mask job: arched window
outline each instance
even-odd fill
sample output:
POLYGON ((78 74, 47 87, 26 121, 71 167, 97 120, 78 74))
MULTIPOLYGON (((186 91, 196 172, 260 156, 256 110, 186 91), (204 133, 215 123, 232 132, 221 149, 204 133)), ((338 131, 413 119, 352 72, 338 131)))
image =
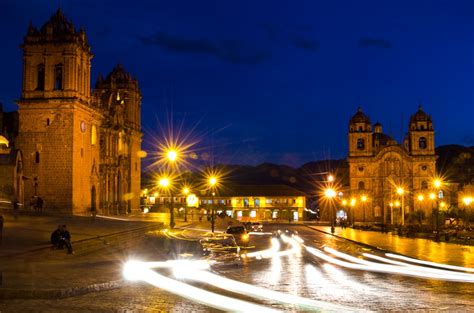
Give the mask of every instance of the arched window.
POLYGON ((359 126, 358 128, 358 132, 362 132, 363 129, 362 126, 359 126))
POLYGON ((256 207, 260 207, 260 199, 259 198, 255 198, 254 201, 254 206, 256 207))
POLYGON ((421 189, 428 189, 428 185, 427 181, 422 181, 421 185, 421 189))
POLYGON ((427 147, 427 142, 425 137, 420 137, 419 140, 419 148, 422 149, 426 149, 427 147))
POLYGON ((364 181, 360 181, 358 184, 358 189, 361 190, 365 190, 365 185, 364 181))
POLYGON ((357 149, 361 149, 360 150, 364 149, 365 146, 364 139, 360 138, 358 139, 357 140, 357 149))
POLYGON ((443 199, 444 198, 444 194, 442 190, 439 190, 438 194, 438 198, 441 199, 443 199))
POLYGON ((62 90, 63 88, 63 65, 61 64, 57 64, 56 66, 55 64, 54 81, 54 89, 57 90, 62 90))
POLYGON ((91 127, 91 145, 95 145, 97 141, 97 130, 96 125, 93 124, 91 127))
POLYGON ((37 150, 35 153, 35 163, 38 164, 40 163, 40 154, 37 150))
POLYGON ((45 68, 44 64, 39 64, 37 68, 37 85, 36 90, 44 90, 45 84, 45 68))

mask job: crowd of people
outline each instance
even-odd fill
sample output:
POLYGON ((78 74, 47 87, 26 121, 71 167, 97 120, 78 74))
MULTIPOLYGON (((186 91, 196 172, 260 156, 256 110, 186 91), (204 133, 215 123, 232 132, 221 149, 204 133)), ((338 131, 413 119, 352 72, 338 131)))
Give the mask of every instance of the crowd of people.
POLYGON ((68 250, 68 254, 73 254, 73 250, 71 242, 71 236, 68 230, 67 229, 66 225, 58 225, 58 227, 51 235, 51 242, 53 246, 53 249, 64 249, 65 246, 68 250))

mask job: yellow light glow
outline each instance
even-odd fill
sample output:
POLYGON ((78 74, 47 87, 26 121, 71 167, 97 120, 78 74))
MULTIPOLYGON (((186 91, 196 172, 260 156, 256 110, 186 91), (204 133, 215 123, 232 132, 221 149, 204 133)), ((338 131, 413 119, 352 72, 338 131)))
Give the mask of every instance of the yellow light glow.
POLYGON ((446 207, 446 203, 445 202, 441 202, 440 205, 441 209, 442 208, 446 207))
POLYGON ((189 194, 186 199, 187 206, 190 207, 198 207, 198 201, 199 201, 195 194, 189 194))
POLYGON ((346 206, 347 204, 347 200, 343 200, 342 203, 343 206, 346 206))
POLYGON ((363 195, 361 198, 362 203, 363 202, 366 202, 367 200, 367 196, 363 195))
POLYGON ((178 156, 178 154, 176 150, 172 149, 168 151, 167 150, 166 156, 169 161, 174 162, 177 160, 178 156))
POLYGON ((473 198, 471 197, 465 197, 464 196, 463 201, 466 206, 468 206, 473 202, 473 198))
POLYGON ((332 182, 336 179, 335 178, 331 173, 328 177, 328 182, 332 182))
POLYGON ((400 202, 399 201, 395 201, 395 207, 399 207, 400 206, 400 202))
POLYGON ((437 196, 433 193, 430 193, 429 196, 430 200, 434 200, 436 197, 437 196))
POLYGON ((161 178, 159 181, 159 185, 164 188, 167 188, 169 186, 170 182, 170 180, 168 178, 164 177, 165 178, 161 178))
POLYGON ((185 187, 183 189, 183 194, 186 195, 190 192, 189 188, 185 187))
POLYGON ((154 195, 155 198, 158 197, 158 192, 155 192, 154 195))
POLYGON ((353 206, 356 204, 356 199, 354 198, 352 198, 350 203, 352 207, 353 206))
POLYGON ((397 194, 402 195, 403 195, 405 191, 402 187, 398 187, 397 190, 397 194))
POLYGON ((421 195, 418 195, 417 199, 418 197, 418 201, 423 201, 424 200, 424 196, 420 194, 421 195))
POLYGON ((440 188, 442 184, 442 181, 439 179, 434 179, 433 182, 433 184, 435 188, 440 188))
POLYGON ((336 196, 336 192, 335 190, 331 188, 327 188, 324 193, 325 197, 330 198, 334 198, 336 196))
POLYGON ((393 202, 390 202, 389 205, 391 207, 393 207, 393 202))
POLYGON ((217 183, 218 181, 216 177, 215 176, 211 176, 210 178, 209 176, 208 182, 211 187, 214 187, 217 183))

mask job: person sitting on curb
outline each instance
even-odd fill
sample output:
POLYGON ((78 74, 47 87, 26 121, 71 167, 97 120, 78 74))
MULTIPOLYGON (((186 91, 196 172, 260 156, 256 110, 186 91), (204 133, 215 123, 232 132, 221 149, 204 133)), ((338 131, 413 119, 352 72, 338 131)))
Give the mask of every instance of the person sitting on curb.
POLYGON ((63 244, 67 247, 68 250, 68 254, 73 254, 73 250, 72 245, 70 241, 71 237, 69 232, 66 227, 66 225, 63 225, 62 228, 62 234, 61 232, 63 244))
POLYGON ((62 229, 61 225, 58 225, 58 227, 51 235, 51 244, 53 245, 52 249, 63 249, 64 244, 62 241, 62 229))

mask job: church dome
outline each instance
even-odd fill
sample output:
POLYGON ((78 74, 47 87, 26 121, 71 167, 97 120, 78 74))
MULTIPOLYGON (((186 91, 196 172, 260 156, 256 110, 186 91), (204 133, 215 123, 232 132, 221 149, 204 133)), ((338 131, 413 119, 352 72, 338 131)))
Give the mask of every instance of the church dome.
POLYGON ((369 117, 362 112, 362 108, 360 107, 359 107, 357 112, 354 114, 350 120, 350 124, 359 123, 366 123, 370 124, 371 123, 369 117))
POLYGON ((112 82, 117 83, 127 83, 133 81, 133 79, 129 73, 125 71, 125 70, 121 64, 118 64, 113 70, 110 74, 108 74, 105 80, 108 83, 112 82))
POLYGON ((419 105, 418 110, 415 114, 410 117, 410 123, 413 123, 425 121, 431 122, 431 118, 428 114, 424 112, 421 105, 419 105))

